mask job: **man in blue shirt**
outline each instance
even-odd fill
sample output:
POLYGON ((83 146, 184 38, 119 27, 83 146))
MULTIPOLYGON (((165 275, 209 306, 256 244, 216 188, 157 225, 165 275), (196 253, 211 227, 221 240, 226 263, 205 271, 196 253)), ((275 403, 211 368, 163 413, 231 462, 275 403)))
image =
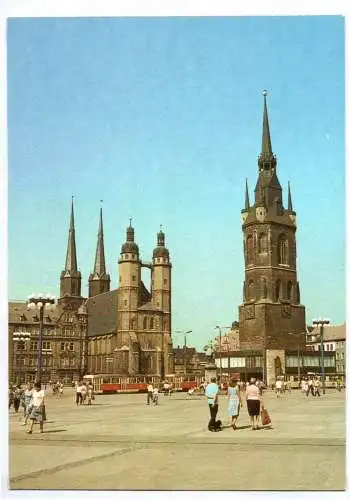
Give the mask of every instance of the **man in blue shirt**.
POLYGON ((216 383, 216 379, 217 378, 213 377, 210 384, 208 384, 205 391, 205 395, 207 399, 209 405, 210 413, 210 420, 208 426, 208 430, 213 431, 217 431, 216 418, 218 411, 218 402, 219 388, 216 383))

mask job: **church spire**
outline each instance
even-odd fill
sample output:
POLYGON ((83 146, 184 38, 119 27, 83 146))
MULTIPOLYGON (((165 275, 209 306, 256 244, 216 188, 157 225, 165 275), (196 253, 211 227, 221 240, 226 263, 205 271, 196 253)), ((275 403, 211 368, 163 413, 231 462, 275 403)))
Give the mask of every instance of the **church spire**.
POLYGON ((70 222, 65 267, 61 273, 60 282, 60 297, 81 297, 81 274, 78 269, 75 237, 74 208, 73 195, 72 197, 70 222))
POLYGON ((290 187, 290 183, 288 180, 288 211, 292 212, 293 210, 292 200, 290 187))
POLYGON ((247 179, 246 177, 246 182, 245 199, 245 210, 248 211, 250 207, 249 195, 247 179))
POLYGON ((102 212, 102 206, 100 209, 100 218, 98 232, 98 238, 96 252, 94 269, 93 273, 98 276, 100 276, 106 273, 105 259, 104 246, 103 225, 102 212))
POLYGON ((104 245, 103 222, 102 211, 102 206, 100 209, 100 216, 99 223, 97 244, 96 251, 94 268, 93 272, 89 277, 89 297, 110 291, 110 276, 106 272, 105 258, 104 245))
POLYGON ((65 270, 67 272, 74 272, 78 271, 77 264, 76 246, 75 239, 74 213, 74 208, 73 199, 74 197, 72 196, 70 224, 66 257, 65 270))
POLYGON ((276 159, 273 153, 272 149, 270 133, 267 106, 267 99, 266 101, 267 91, 265 90, 263 91, 264 101, 263 121, 262 140, 261 151, 258 162, 259 166, 259 170, 269 170, 276 167, 276 159))

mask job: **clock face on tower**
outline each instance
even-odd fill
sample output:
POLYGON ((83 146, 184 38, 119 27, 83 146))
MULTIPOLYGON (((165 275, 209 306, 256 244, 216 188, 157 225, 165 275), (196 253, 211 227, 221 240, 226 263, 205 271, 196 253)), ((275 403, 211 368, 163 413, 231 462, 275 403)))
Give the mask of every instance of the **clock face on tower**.
POLYGON ((256 217, 260 222, 264 221, 264 220, 266 216, 266 209, 263 207, 257 207, 256 210, 256 217))

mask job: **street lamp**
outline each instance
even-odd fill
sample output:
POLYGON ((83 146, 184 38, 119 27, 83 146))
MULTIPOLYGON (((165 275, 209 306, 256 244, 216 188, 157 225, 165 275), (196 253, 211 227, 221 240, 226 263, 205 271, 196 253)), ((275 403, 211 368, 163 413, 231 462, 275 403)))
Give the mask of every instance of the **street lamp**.
MULTIPOLYGON (((300 349, 300 339, 298 339, 297 346, 298 367, 298 384, 300 385, 300 349)), ((291 336, 296 336, 301 337, 299 336, 303 334, 303 332, 301 333, 290 332, 287 334, 291 336)))
MULTIPOLYGON (((29 340, 31 336, 30 332, 20 331, 16 332, 13 332, 13 337, 12 335, 13 341, 13 376, 15 373, 14 367, 15 365, 15 355, 14 357, 15 349, 15 345, 17 342, 17 347, 19 342, 24 342, 24 346, 27 340, 29 340)), ((21 383, 21 366, 20 364, 19 371, 19 383, 21 383)))
POLYGON ((214 328, 219 330, 219 341, 220 363, 219 369, 220 377, 220 383, 222 383, 222 348, 221 350, 222 344, 222 328, 229 329, 232 327, 222 327, 219 325, 218 325, 214 328))
POLYGON ((184 336, 184 375, 186 375, 187 367, 186 350, 187 352, 187 335, 193 332, 191 331, 193 330, 189 330, 187 331, 176 331, 173 333, 179 334, 183 334, 184 336))
POLYGON ((321 358, 321 367, 322 387, 322 391, 324 395, 325 393, 325 376, 324 355, 324 325, 329 325, 331 320, 327 319, 323 319, 319 318, 320 319, 314 319, 312 322, 313 326, 318 327, 319 325, 320 329, 320 335, 319 333, 320 338, 321 358))
POLYGON ((53 310, 56 305, 56 301, 55 297, 50 295, 39 294, 37 295, 32 295, 28 297, 27 308, 31 310, 39 310, 39 330, 38 353, 38 363, 36 381, 41 383, 42 367, 42 353, 43 331, 44 309, 49 310, 53 310))

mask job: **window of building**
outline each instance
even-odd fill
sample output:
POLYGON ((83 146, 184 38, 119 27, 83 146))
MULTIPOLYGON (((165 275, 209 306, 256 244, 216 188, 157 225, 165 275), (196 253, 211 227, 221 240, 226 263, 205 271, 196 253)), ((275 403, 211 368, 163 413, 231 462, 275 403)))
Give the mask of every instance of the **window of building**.
POLYGON ((262 233, 259 237, 258 244, 259 253, 267 253, 268 249, 268 240, 267 235, 266 233, 262 233))
POLYGON ((124 306, 127 306, 127 302, 128 304, 127 300, 124 300, 124 306))
POLYGON ((62 366, 65 367, 69 366, 69 358, 63 358, 62 361, 62 366))
POLYGON ((285 235, 281 235, 279 238, 278 243, 278 263, 284 265, 288 264, 288 241, 285 235))
POLYGON ((168 282, 167 278, 164 278, 164 284, 165 286, 168 282))
POLYGON ((60 346, 60 350, 63 351, 65 351, 65 342, 61 342, 60 346))
POLYGON ((247 238, 246 242, 247 248, 247 263, 248 265, 253 264, 254 260, 254 254, 253 239, 252 235, 249 235, 247 238))
POLYGON ((144 317, 143 320, 143 329, 147 329, 147 317, 144 317))
POLYGON ((25 350, 25 342, 22 340, 16 342, 17 350, 25 350))
POLYGON ((279 280, 276 281, 275 290, 275 294, 276 302, 280 300, 281 298, 281 281, 279 280))
POLYGON ((287 299, 290 300, 292 299, 292 288, 293 286, 292 281, 288 281, 287 286, 287 299))
POLYGON ((132 281, 136 281, 136 276, 134 275, 132 275, 132 281))
POLYGON ((23 357, 16 357, 16 365, 19 366, 24 366, 25 364, 25 358, 23 357))
POLYGON ((253 280, 249 280, 248 285, 248 300, 254 299, 254 282, 253 280))
POLYGON ((51 342, 49 341, 43 341, 42 344, 42 349, 45 350, 51 350, 51 342))
POLYGON ((152 317, 150 320, 150 329, 153 329, 154 327, 154 320, 152 317))
POLYGON ((38 342, 34 341, 31 341, 30 344, 30 350, 32 351, 34 350, 35 352, 38 348, 38 342))
POLYGON ((68 348, 69 346, 69 350, 71 351, 74 351, 74 342, 70 342, 68 348))

